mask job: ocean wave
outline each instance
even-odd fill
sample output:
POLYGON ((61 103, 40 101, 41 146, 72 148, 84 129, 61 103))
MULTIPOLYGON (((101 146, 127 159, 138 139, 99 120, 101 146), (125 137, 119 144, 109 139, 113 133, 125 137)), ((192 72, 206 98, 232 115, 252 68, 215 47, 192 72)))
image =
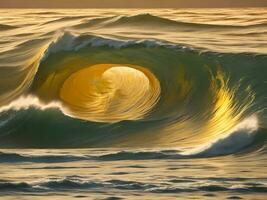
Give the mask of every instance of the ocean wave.
POLYGON ((5 182, 0 182, 0 191, 23 191, 28 189, 32 187, 28 184, 24 182, 17 183, 5 182))
MULTIPOLYGON (((162 40, 121 40, 93 35, 76 35, 68 33, 64 33, 47 44, 45 40, 32 42, 35 46, 40 42, 45 44, 35 57, 28 62, 32 65, 24 66, 23 74, 18 73, 19 78, 25 76, 24 80, 9 93, 4 93, 0 95, 1 105, 1 145, 7 147, 14 147, 18 145, 24 147, 52 147, 56 145, 63 147, 152 147, 164 148, 169 146, 193 149, 206 144, 204 156, 213 156, 233 154, 251 145, 254 141, 253 136, 244 129, 228 136, 229 132, 244 119, 258 112, 257 102, 260 96, 264 95, 264 88, 259 90, 256 86, 261 79, 253 79, 257 72, 251 72, 251 64, 263 69, 261 61, 266 58, 243 54, 227 54, 203 52, 162 40), (235 138, 245 140, 239 146, 228 142, 235 138), (21 132, 25 133, 25 140, 18 139, 21 132), (34 133, 37 131, 44 136, 42 142, 39 136, 34 133), (73 137, 72 133, 77 129, 81 130, 73 137), (18 123, 21 124, 13 129, 8 129, 18 123), (71 90, 75 91, 75 95, 69 95, 71 90), (11 118, 6 117, 12 114, 17 117, 11 118), (12 144, 13 140, 22 142, 12 144), (44 126, 43 120, 49 123, 44 126), (228 148, 233 145, 237 148, 228 148), (55 135, 57 140, 52 139, 55 135), (91 85, 85 84, 89 81, 91 85)), ((132 159, 138 159, 143 156, 149 159, 157 158, 176 157, 181 158, 181 155, 165 155, 156 154, 140 155, 134 153, 132 159)), ((19 48, 29 47, 32 43, 23 43, 19 48)), ((123 157, 124 152, 117 158, 123 157)))
POLYGON ((117 179, 113 179, 104 181, 89 181, 71 177, 67 177, 62 179, 54 179, 46 180, 39 182, 16 182, 0 181, 0 191, 11 192, 40 192, 55 191, 78 190, 82 191, 85 190, 111 189, 128 190, 133 190, 154 193, 169 193, 206 192, 222 192, 249 193, 267 193, 267 188, 261 185, 255 186, 244 185, 232 186, 225 186, 214 184, 201 184, 197 186, 191 185, 186 187, 182 187, 172 186, 168 184, 153 184, 135 181, 129 181, 117 179))
POLYGON ((8 30, 18 28, 18 27, 10 25, 2 24, 0 24, 0 31, 8 30))
POLYGON ((77 161, 88 160, 88 158, 87 156, 63 155, 45 155, 39 156, 23 155, 15 153, 11 153, 5 152, 7 153, 1 152, 0 153, 1 163, 16 163, 18 162, 23 163, 27 162, 36 163, 56 163, 73 162, 77 161))
POLYGON ((117 16, 91 19, 74 26, 74 28, 97 28, 101 27, 101 28, 105 27, 108 28, 121 26, 134 27, 132 26, 145 27, 152 27, 154 26, 161 29, 168 28, 184 28, 207 29, 214 29, 223 28, 232 29, 244 27, 251 27, 266 26, 266 24, 261 24, 246 26, 240 25, 242 26, 234 25, 225 25, 211 24, 197 23, 178 21, 173 20, 152 15, 147 13, 148 14, 141 14, 130 16, 117 16))
POLYGON ((60 163, 69 162, 86 161, 90 161, 94 160, 99 161, 108 161, 131 160, 138 160, 165 159, 177 159, 186 158, 186 157, 181 155, 175 151, 152 151, 154 150, 146 151, 126 151, 122 150, 117 152, 104 154, 100 155, 84 155, 80 156, 76 155, 43 155, 39 156, 18 154, 16 153, 0 152, 0 156, 1 160, 0 162, 5 163, 25 163, 29 162, 34 163, 60 163))
POLYGON ((37 15, 61 15, 62 13, 58 11, 57 12, 49 11, 40 11, 42 12, 38 11, 40 12, 29 12, 24 14, 27 15, 34 15, 32 14, 37 15))
POLYGON ((89 16, 84 15, 86 16, 71 16, 63 17, 49 21, 44 23, 43 25, 45 25, 53 23, 64 22, 73 20, 77 20, 82 19, 87 17, 89 16))

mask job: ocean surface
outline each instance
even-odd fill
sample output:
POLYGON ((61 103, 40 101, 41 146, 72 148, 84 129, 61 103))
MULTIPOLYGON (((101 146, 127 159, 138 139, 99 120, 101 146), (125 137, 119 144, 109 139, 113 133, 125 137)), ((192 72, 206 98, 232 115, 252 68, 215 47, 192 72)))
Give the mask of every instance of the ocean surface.
POLYGON ((241 199, 266 200, 267 189, 267 8, 244 8, 240 9, 68 9, 0 9, 0 199, 102 199, 108 200, 131 199, 241 199))

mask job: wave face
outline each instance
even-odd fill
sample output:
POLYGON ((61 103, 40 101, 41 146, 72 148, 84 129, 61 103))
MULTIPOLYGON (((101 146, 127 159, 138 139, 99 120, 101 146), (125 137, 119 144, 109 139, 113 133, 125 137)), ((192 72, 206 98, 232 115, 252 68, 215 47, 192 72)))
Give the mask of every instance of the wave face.
MULTIPOLYGON (((19 23, 0 26, 4 34, 12 34, 16 41, 11 39, 7 44, 2 40, 0 68, 0 147, 62 148, 71 147, 79 148, 84 147, 174 148, 178 151, 173 155, 162 153, 127 154, 127 157, 167 157, 184 159, 189 158, 218 156, 246 152, 257 151, 265 146, 266 114, 266 52, 264 44, 257 42, 253 35, 257 34, 259 41, 266 32, 266 22, 253 14, 253 10, 242 23, 239 18, 223 22, 209 18, 193 21, 204 13, 189 14, 181 11, 179 15, 183 16, 178 21, 175 17, 178 11, 172 10, 170 14, 165 16, 163 11, 152 11, 147 15, 134 10, 130 16, 122 12, 106 14, 102 10, 97 13, 82 13, 78 16, 65 16, 60 12, 44 13, 49 16, 41 22, 24 25, 19 23), (34 26, 39 26, 41 32, 25 33, 22 29, 28 30, 34 26), (205 35, 210 32, 214 33, 214 39, 207 38, 205 35), (11 32, 15 28, 21 32, 11 32), (242 41, 249 40, 247 44, 242 41)), ((232 16, 230 11, 224 15, 232 16)), ((25 158, 14 156, 19 160, 25 158)), ((37 16, 43 13, 32 13, 37 16)))

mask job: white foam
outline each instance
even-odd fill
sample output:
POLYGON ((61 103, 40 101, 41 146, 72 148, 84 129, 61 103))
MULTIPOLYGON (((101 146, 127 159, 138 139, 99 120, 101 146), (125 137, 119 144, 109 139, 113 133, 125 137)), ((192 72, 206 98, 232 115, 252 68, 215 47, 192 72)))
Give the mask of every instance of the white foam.
POLYGON ((231 130, 223 137, 219 138, 214 141, 208 143, 194 149, 183 152, 182 154, 186 156, 199 156, 204 157, 211 156, 228 155, 239 151, 251 144, 254 141, 255 133, 258 129, 259 128, 257 116, 253 115, 253 116, 249 117, 244 120, 231 130))
POLYGON ((34 108, 38 108, 40 110, 52 109, 53 108, 62 110, 62 105, 58 102, 52 102, 48 104, 45 104, 40 101, 37 97, 30 95, 26 96, 22 96, 17 99, 13 101, 7 105, 0 107, 0 113, 5 112, 9 110, 16 110, 14 111, 24 110, 28 109, 32 107, 34 108))
MULTIPOLYGON (((168 48, 174 49, 179 47, 177 44, 170 43, 170 42, 152 39, 132 40, 134 39, 128 40, 120 40, 112 38, 107 38, 96 36, 91 35, 87 35, 86 39, 82 40, 76 39, 80 37, 76 35, 68 32, 64 32, 66 33, 58 33, 58 34, 51 42, 49 46, 43 59, 44 60, 47 58, 50 53, 53 53, 61 51, 77 51, 89 45, 93 47, 98 47, 107 46, 112 48, 116 48, 118 49, 140 44, 143 44, 145 47, 150 48, 161 46, 168 48)), ((186 49, 186 47, 182 46, 180 46, 180 49, 186 49)))

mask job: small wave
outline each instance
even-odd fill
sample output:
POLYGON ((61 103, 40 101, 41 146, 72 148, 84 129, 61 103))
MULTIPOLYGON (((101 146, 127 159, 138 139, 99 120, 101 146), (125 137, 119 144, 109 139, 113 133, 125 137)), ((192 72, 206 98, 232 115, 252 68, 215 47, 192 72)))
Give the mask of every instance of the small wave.
POLYGON ((84 181, 76 179, 69 178, 65 178, 63 179, 55 180, 51 180, 40 182, 34 182, 30 183, 24 182, 10 182, 6 181, 0 182, 0 191, 6 191, 25 192, 40 192, 52 190, 61 190, 82 189, 90 189, 104 186, 103 184, 89 181, 84 181))
POLYGON ((260 192, 265 193, 267 192, 267 188, 262 186, 254 186, 244 187, 246 186, 240 187, 228 187, 217 185, 209 185, 207 186, 202 186, 198 187, 198 190, 203 191, 213 192, 226 191, 236 192, 240 193, 249 192, 253 192, 257 193, 260 192))
POLYGON ((4 180, 0 182, 0 191, 9 192, 44 192, 51 191, 82 190, 94 190, 103 189, 107 190, 111 189, 124 190, 133 190, 154 193, 174 193, 181 192, 185 193, 190 192, 223 192, 250 193, 267 193, 267 188, 264 186, 249 186, 244 184, 236 186, 232 184, 228 186, 222 185, 218 183, 209 184, 205 183, 206 184, 190 185, 186 185, 186 187, 181 186, 179 187, 167 184, 159 183, 155 184, 136 181, 121 180, 115 179, 103 181, 93 181, 83 180, 79 178, 67 177, 61 179, 53 179, 45 180, 37 182, 14 182, 4 181, 4 180))
POLYGON ((104 27, 109 28, 121 26, 128 26, 126 27, 133 26, 143 27, 147 28, 156 27, 160 29, 170 28, 174 28, 207 29, 212 29, 217 28, 215 29, 221 28, 225 29, 226 28, 230 29, 243 27, 245 26, 231 25, 223 25, 213 24, 193 23, 189 22, 177 21, 149 14, 137 14, 139 15, 127 16, 117 16, 100 18, 96 18, 83 22, 80 24, 73 26, 73 28, 93 28, 104 27))
POLYGON ((227 192, 246 193, 265 193, 267 192, 267 188, 263 186, 253 186, 249 187, 245 186, 236 187, 230 186, 229 187, 220 185, 211 184, 209 185, 205 185, 197 187, 190 187, 186 188, 178 187, 158 187, 152 188, 148 190, 147 191, 155 193, 171 193, 190 192, 227 192))
POLYGON ((43 25, 52 24, 50 23, 64 22, 73 20, 77 20, 82 19, 87 17, 89 16, 66 16, 68 17, 63 17, 53 20, 49 21, 44 23, 43 25))
POLYGON ((1 24, 0 25, 0 31, 8 30, 17 28, 19 27, 9 25, 1 24))
POLYGON ((99 160, 106 161, 126 160, 149 160, 153 159, 157 160, 162 159, 175 159, 184 158, 178 152, 174 150, 170 151, 166 151, 162 150, 164 151, 122 151, 114 153, 112 153, 104 155, 98 157, 99 160))
POLYGON ((59 15, 63 13, 57 12, 45 11, 43 12, 36 12, 32 13, 34 12, 25 13, 27 16, 27 14, 30 15, 34 15, 32 14, 37 15, 59 15))
POLYGON ((0 152, 0 163, 12 163, 23 162, 42 163, 55 163, 72 162, 86 160, 88 160, 88 157, 84 156, 66 155, 44 155, 40 156, 28 155, 23 155, 15 153, 0 152))
POLYGON ((76 189, 83 190, 97 189, 104 188, 109 189, 132 190, 143 190, 143 191, 157 187, 156 185, 139 182, 134 181, 116 180, 109 180, 101 182, 91 181, 87 181, 76 178, 68 177, 66 177, 66 178, 54 180, 45 180, 41 182, 33 182, 29 183, 25 182, 1 182, 0 185, 0 191, 32 192, 38 192, 54 190, 60 191, 63 190, 78 190, 76 189))
POLYGON ((79 24, 73 26, 73 28, 87 28, 97 26, 102 24, 103 23, 107 23, 111 20, 114 20, 119 17, 115 16, 111 16, 113 17, 99 17, 88 20, 85 20, 79 24))
POLYGON ((30 185, 24 182, 15 183, 9 182, 0 182, 0 191, 24 191, 30 189, 31 187, 30 185))
POLYGON ((135 160, 168 159, 176 159, 183 158, 183 156, 179 155, 176 150, 170 151, 154 151, 150 150, 152 151, 121 151, 99 155, 80 155, 82 156, 74 155, 43 155, 39 156, 31 155, 25 155, 21 154, 4 152, 0 152, 0 162, 4 163, 21 162, 44 163, 59 163, 66 162, 87 161, 91 160, 104 161, 108 161, 131 160, 135 160))
POLYGON ((52 180, 48 181, 38 184, 38 186, 47 188, 56 189, 88 189, 92 188, 103 187, 103 184, 95 182, 87 181, 83 181, 78 179, 74 179, 64 178, 66 179, 58 180, 52 180))
POLYGON ((140 25, 142 26, 153 25, 161 27, 162 26, 175 26, 180 25, 178 26, 197 27, 207 27, 205 28, 212 27, 220 27, 220 25, 203 24, 197 23, 193 23, 178 21, 173 20, 165 18, 160 17, 153 15, 146 13, 148 14, 140 14, 132 16, 123 16, 117 19, 116 21, 109 23, 109 25, 128 25, 126 26, 133 25, 140 25))

